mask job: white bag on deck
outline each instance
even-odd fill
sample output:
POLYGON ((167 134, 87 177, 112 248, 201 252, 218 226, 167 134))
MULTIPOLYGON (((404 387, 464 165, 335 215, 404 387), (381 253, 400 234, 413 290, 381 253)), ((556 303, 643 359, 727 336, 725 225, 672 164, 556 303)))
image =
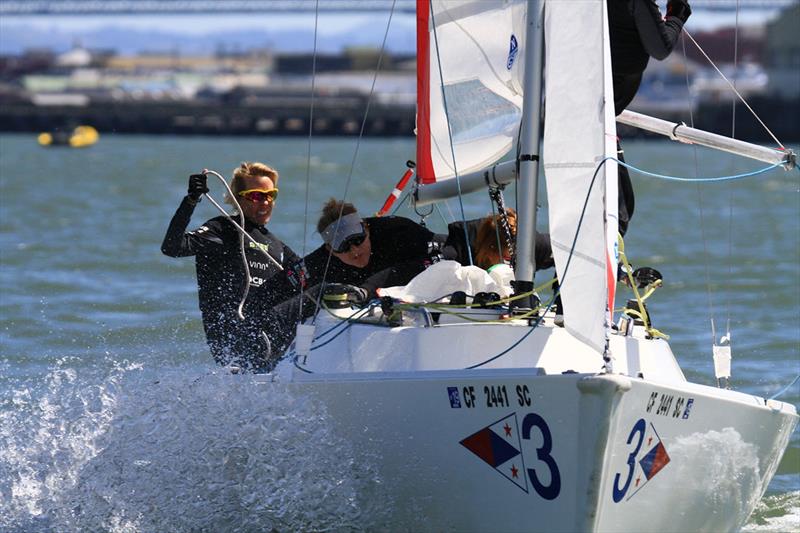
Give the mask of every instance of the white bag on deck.
MULTIPOLYGON (((431 302, 458 291, 462 291, 470 295, 480 292, 496 292, 502 297, 510 296, 512 292, 511 287, 500 284, 486 271, 476 266, 463 266, 455 261, 442 261, 432 265, 413 279, 407 285, 378 289, 379 296, 387 296, 411 303, 431 302)), ((504 268, 511 269, 504 265, 493 268, 501 273, 504 268)), ((503 276, 496 279, 504 279, 508 276, 503 276)))

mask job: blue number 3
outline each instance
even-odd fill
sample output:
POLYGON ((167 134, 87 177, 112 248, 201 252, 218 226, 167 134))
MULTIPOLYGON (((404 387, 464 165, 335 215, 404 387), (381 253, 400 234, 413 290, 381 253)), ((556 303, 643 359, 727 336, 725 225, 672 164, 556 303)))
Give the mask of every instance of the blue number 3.
POLYGON ((646 423, 644 419, 639 419, 634 425, 627 439, 627 444, 631 444, 637 432, 639 437, 634 450, 629 455, 627 460, 628 468, 627 477, 623 487, 619 489, 620 473, 615 473, 613 492, 613 499, 615 503, 620 502, 628 491, 635 469, 635 461, 642 444, 646 428, 646 423))
POLYGON ((528 468, 528 474, 532 484, 537 493, 542 497, 548 500, 552 500, 559 496, 561 483, 559 470, 555 461, 550 454, 552 447, 552 437, 548 426, 542 417, 534 413, 528 413, 523 420, 522 429, 522 438, 529 441, 532 427, 535 426, 540 430, 543 438, 543 442, 541 447, 537 449, 537 458, 548 466, 550 473, 550 485, 543 485, 540 481, 534 468, 528 468))

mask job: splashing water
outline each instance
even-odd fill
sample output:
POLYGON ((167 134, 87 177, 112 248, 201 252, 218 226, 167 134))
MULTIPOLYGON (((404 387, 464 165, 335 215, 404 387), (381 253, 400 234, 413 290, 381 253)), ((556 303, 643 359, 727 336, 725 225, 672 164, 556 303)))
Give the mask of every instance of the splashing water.
MULTIPOLYGON (((730 427, 719 431, 709 431, 690 435, 677 439, 670 451, 676 457, 701 457, 705 459, 701 462, 695 461, 676 462, 679 472, 676 478, 702 480, 680 495, 673 495, 676 499, 675 507, 681 508, 681 498, 686 506, 690 505, 692 500, 703 501, 707 507, 709 524, 728 524, 723 530, 732 530, 741 526, 762 493, 761 478, 757 451, 754 445, 743 441, 739 432, 730 427)), ((711 530, 708 526, 702 531, 711 530)))
POLYGON ((116 364, 98 380, 97 369, 74 370, 66 359, 48 374, 45 386, 16 387, 0 413, 0 531, 179 531, 362 530, 389 526, 384 510, 392 507, 372 463, 334 435, 323 405, 275 383, 260 383, 252 376, 180 370, 160 371, 157 381, 142 365, 116 364))
POLYGON ((742 533, 748 533, 782 531, 800 531, 800 491, 794 491, 780 494, 768 495, 758 503, 746 526, 742 529, 742 533))

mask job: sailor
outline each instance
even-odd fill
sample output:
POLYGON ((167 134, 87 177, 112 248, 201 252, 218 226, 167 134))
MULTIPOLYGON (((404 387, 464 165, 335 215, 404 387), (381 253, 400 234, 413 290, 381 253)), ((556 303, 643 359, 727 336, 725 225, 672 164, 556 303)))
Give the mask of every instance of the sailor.
MULTIPOLYGON (((511 246, 515 244, 517 226, 516 222, 517 218, 516 211, 512 208, 506 208, 505 224, 507 223, 510 236, 506 234, 501 215, 497 214, 477 219, 466 221, 466 226, 475 265, 487 270, 494 265, 511 261, 511 246)), ((452 258, 464 265, 470 265, 469 253, 465 244, 464 222, 458 221, 448 224, 448 234, 442 254, 447 258, 452 258)), ((536 232, 535 241, 535 266, 536 270, 548 269, 554 266, 549 234, 536 232)))
POLYGON ((256 301, 245 313, 257 320, 278 350, 288 347, 293 338, 297 321, 311 316, 316 310, 316 301, 324 284, 336 284, 337 290, 345 290, 353 300, 363 302, 375 296, 378 288, 404 285, 433 263, 442 258, 440 252, 446 236, 435 234, 423 226, 403 217, 372 217, 362 218, 353 204, 331 198, 324 206, 317 225, 324 244, 304 257, 304 296, 297 296, 275 307, 263 307, 256 301))
MULTIPOLYGON (((691 8, 686 0, 669 0, 667 4, 667 15, 663 19, 655 0, 607 0, 615 109, 616 116, 623 112, 633 99, 637 92, 650 57, 660 60, 664 59, 671 53, 679 38, 685 23, 691 14, 691 8)), ((619 165, 618 169, 619 175, 619 233, 624 236, 635 207, 633 187, 626 167, 619 165)), ((623 152, 618 141, 618 153, 620 161, 624 162, 623 152)))
POLYGON ((354 205, 331 198, 324 206, 316 227, 324 243, 305 257, 304 261, 310 285, 324 281, 361 285, 373 277, 372 283, 365 288, 374 291, 377 287, 405 284, 431 264, 445 238, 406 218, 394 216, 361 218, 354 205), (373 278, 377 273, 382 273, 383 285, 376 285, 380 278, 373 278))
POLYGON ((195 230, 186 232, 192 214, 203 194, 208 192, 206 173, 189 176, 188 193, 183 199, 168 227, 161 249, 164 254, 173 257, 195 256, 199 301, 207 342, 214 359, 221 365, 234 365, 247 370, 260 371, 268 370, 274 362, 268 341, 252 323, 241 319, 237 310, 246 292, 248 301, 257 297, 259 307, 267 308, 292 296, 298 290, 291 284, 277 284, 273 287, 271 282, 280 270, 267 254, 289 272, 299 263, 299 257, 266 227, 272 215, 278 191, 279 172, 265 164, 256 162, 245 162, 235 169, 230 184, 233 197, 226 195, 226 201, 243 214, 245 219, 244 229, 254 242, 244 238, 226 216, 213 217, 195 230), (250 274, 250 283, 248 288, 241 248, 244 240, 245 256, 250 274))

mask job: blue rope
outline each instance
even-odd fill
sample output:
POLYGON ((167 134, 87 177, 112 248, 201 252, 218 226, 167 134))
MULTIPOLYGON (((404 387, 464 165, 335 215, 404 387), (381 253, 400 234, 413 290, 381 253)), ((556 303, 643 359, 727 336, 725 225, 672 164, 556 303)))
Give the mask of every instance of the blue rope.
POLYGON ((671 176, 649 172, 638 168, 628 163, 624 162, 612 157, 607 157, 602 161, 610 160, 614 161, 618 164, 641 174, 648 176, 671 181, 688 182, 716 182, 729 181, 751 177, 768 172, 783 165, 782 163, 776 163, 762 169, 747 173, 729 176, 701 178, 692 178, 671 176))
POLYGON ((772 400, 773 400, 784 394, 786 392, 800 379, 800 374, 798 374, 794 379, 794 380, 781 390, 772 396, 767 399, 772 400))
MULTIPOLYGON (((606 158, 598 164, 595 170, 589 186, 573 240, 560 282, 560 287, 564 284, 577 242, 593 187, 595 183, 599 170, 602 168, 606 161, 614 158, 606 158)), ((530 327, 529 331, 507 349, 481 362, 465 368, 467 369, 474 369, 484 365, 495 360, 509 352, 517 346, 528 337, 541 322, 544 316, 551 308, 555 300, 560 293, 560 289, 553 294, 544 311, 537 319, 535 323, 530 327)))

